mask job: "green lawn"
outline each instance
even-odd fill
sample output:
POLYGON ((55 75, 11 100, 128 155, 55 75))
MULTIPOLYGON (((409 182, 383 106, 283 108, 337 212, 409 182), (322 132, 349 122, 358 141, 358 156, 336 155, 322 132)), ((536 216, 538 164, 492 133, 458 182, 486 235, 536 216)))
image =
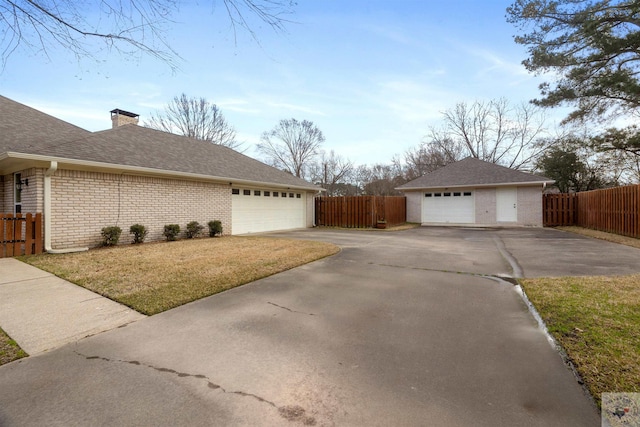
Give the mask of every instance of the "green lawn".
POLYGON ((640 392, 640 275, 607 277, 572 277, 529 279, 521 280, 521 284, 529 298, 539 312, 550 332, 566 352, 569 359, 575 367, 599 405, 602 392, 640 392))
POLYGON ((188 239, 174 242, 162 242, 97 249, 86 252, 53 255, 48 254, 20 257, 23 261, 126 305, 144 314, 152 315, 207 296, 334 254, 339 251, 338 247, 330 243, 260 237, 233 237, 188 239))

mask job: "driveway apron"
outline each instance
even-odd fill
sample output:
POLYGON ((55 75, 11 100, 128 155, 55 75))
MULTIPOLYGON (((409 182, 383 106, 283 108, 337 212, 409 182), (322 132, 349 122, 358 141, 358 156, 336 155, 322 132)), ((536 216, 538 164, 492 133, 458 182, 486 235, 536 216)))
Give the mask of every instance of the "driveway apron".
POLYGON ((514 276, 514 260, 524 273, 537 268, 513 253, 529 254, 526 245, 517 246, 516 234, 484 230, 419 229, 393 233, 327 231, 319 230, 284 233, 277 236, 333 241, 342 247, 340 254, 139 321, 52 351, 0 367, 0 425, 250 425, 499 426, 600 426, 597 410, 540 329, 512 284, 492 276, 514 276))

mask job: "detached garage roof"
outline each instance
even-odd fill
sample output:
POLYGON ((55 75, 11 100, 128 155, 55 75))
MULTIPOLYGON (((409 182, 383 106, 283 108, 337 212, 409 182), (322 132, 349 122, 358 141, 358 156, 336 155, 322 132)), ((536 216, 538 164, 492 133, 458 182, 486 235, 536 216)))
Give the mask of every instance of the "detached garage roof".
POLYGON ((468 187, 491 186, 502 186, 518 184, 524 185, 549 184, 555 182, 548 178, 515 170, 471 157, 450 164, 396 188, 403 191, 433 188, 468 187))
POLYGON ((0 96, 0 172, 8 173, 8 169, 22 167, 25 161, 44 161, 55 160, 65 167, 100 169, 105 168, 120 171, 134 171, 138 173, 182 175, 196 179, 208 179, 232 182, 284 186, 301 189, 320 190, 317 186, 251 158, 227 147, 130 124, 99 132, 90 132, 4 97, 0 96))

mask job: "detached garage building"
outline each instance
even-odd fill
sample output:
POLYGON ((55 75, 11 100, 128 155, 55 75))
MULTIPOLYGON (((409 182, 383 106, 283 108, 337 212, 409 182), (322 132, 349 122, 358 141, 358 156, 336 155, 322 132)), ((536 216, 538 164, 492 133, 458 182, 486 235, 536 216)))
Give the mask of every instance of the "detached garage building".
POLYGON ((188 222, 197 221, 204 225, 213 220, 221 220, 224 234, 242 234, 309 227, 313 226, 314 197, 321 188, 225 147, 139 126, 137 114, 117 109, 111 111, 112 129, 90 132, 24 105, 0 96, 0 212, 5 213, 44 213, 44 247, 49 252, 71 250, 100 245, 102 227, 117 225, 123 229, 122 244, 129 241, 127 233, 131 225, 138 223, 146 226, 149 231, 148 240, 163 240, 163 229, 165 224, 179 224, 183 230, 188 222))
POLYGON ((458 162, 453 163, 398 187, 407 196, 407 221, 421 223, 427 225, 505 225, 542 226, 542 190, 554 181, 544 177, 511 169, 470 157, 458 162))

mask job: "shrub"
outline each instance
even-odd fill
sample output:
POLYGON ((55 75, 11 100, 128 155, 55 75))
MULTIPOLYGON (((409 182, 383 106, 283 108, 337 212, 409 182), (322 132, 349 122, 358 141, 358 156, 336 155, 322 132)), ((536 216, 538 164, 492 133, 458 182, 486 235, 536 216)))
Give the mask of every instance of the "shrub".
POLYGON ((217 235, 221 235, 222 233, 222 225, 221 221, 217 220, 212 221, 208 222, 209 231, 209 235, 210 237, 214 237, 217 235))
POLYGON ((204 228, 205 227, 201 225, 196 221, 192 221, 187 224, 185 233, 187 238, 193 238, 198 236, 204 228))
POLYGON ((122 231, 120 227, 116 226, 111 226, 102 228, 101 233, 103 240, 103 246, 112 246, 117 245, 122 231))
POLYGON ((169 224, 164 226, 164 230, 163 235, 166 237, 167 241, 174 241, 178 238, 177 237, 180 232, 180 226, 177 224, 169 224))
POLYGON ((129 233, 133 235, 133 239, 132 243, 136 244, 143 243, 148 233, 148 231, 144 225, 139 224, 135 224, 130 227, 129 233))

